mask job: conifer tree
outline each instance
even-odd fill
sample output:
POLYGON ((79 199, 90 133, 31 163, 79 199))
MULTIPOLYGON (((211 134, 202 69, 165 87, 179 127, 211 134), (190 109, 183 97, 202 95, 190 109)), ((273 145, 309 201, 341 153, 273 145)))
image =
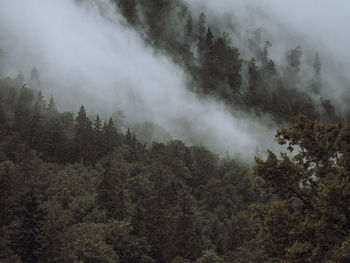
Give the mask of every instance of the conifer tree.
POLYGON ((97 197, 99 205, 102 209, 105 209, 107 214, 108 218, 115 219, 123 220, 127 216, 128 198, 129 200, 128 194, 126 190, 126 183, 128 179, 129 175, 128 169, 126 164, 121 155, 117 150, 112 153, 108 154, 106 158, 101 163, 103 171, 99 184, 97 188, 97 197))
POLYGON ((40 90, 41 86, 40 84, 39 73, 36 67, 33 67, 33 68, 30 74, 29 83, 30 88, 34 90, 40 90))
POLYGON ((76 118, 75 131, 75 139, 74 139, 76 147, 77 157, 78 155, 78 160, 84 162, 84 164, 92 164, 93 160, 92 159, 92 154, 94 150, 93 147, 93 134, 92 125, 91 121, 87 118, 86 112, 84 107, 83 104, 80 108, 78 115, 76 118))
POLYGON ((39 236, 44 219, 45 214, 43 210, 39 207, 39 203, 36 197, 36 195, 33 191, 29 191, 29 192, 25 194, 25 203, 21 215, 21 221, 19 226, 16 231, 18 234, 12 237, 11 248, 18 254, 19 254, 23 262, 32 262, 34 263, 39 261, 39 256, 38 254, 40 246, 39 236))
POLYGON ((47 107, 46 111, 48 116, 50 117, 48 118, 52 118, 57 116, 58 112, 53 96, 51 96, 49 103, 47 106, 47 107))
POLYGON ((14 116, 14 126, 15 130, 16 130, 23 135, 25 135, 29 125, 29 122, 31 118, 31 114, 33 99, 33 94, 31 90, 24 85, 20 91, 19 97, 17 101, 14 116))

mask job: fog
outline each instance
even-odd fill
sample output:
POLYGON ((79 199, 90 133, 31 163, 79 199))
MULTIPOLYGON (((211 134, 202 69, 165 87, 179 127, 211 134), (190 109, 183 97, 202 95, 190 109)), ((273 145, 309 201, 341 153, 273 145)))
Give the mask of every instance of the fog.
POLYGON ((232 34, 234 43, 240 50, 242 56, 248 59, 252 56, 251 51, 247 49, 247 40, 253 37, 253 33, 257 30, 261 30, 261 46, 267 40, 271 42, 272 46, 269 51, 269 55, 280 67, 285 61, 285 55, 288 50, 300 45, 303 51, 302 62, 301 78, 305 83, 312 78, 312 60, 317 50, 320 55, 322 66, 322 79, 323 83, 320 95, 331 99, 340 110, 348 110, 350 79, 348 73, 350 69, 350 50, 347 45, 350 41, 350 35, 347 28, 349 22, 350 2, 345 0, 330 1, 326 0, 291 1, 269 0, 223 0, 219 1, 205 0, 184 0, 190 7, 194 15, 198 17, 202 11, 206 14, 208 24, 220 25, 220 28, 232 34))
POLYGON ((81 104, 85 104, 90 114, 99 113, 110 114, 114 111, 122 110, 129 121, 136 122, 151 121, 162 127, 175 139, 180 139, 190 144, 203 145, 221 155, 228 154, 238 156, 244 160, 251 160, 258 149, 273 148, 273 129, 267 128, 268 119, 253 119, 246 114, 238 113, 234 116, 219 102, 212 100, 201 100, 186 89, 188 77, 184 71, 163 55, 144 45, 142 39, 131 29, 124 27, 125 23, 108 1, 83 1, 79 4, 69 0, 35 0, 31 1, 11 0, 0 0, 0 48, 4 51, 6 61, 5 74, 13 77, 20 71, 27 75, 33 66, 37 67, 40 73, 43 92, 47 95, 53 94, 60 109, 76 112, 81 104))

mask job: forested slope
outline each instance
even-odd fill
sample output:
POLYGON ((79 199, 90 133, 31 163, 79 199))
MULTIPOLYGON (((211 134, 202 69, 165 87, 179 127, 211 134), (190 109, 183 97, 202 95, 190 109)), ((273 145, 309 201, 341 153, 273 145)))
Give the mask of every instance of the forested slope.
POLYGON ((166 143, 144 143, 150 138, 155 138, 154 129, 141 126, 127 127, 121 121, 122 112, 106 115, 90 114, 89 105, 82 105, 78 112, 60 112, 53 98, 41 87, 38 69, 34 68, 26 80, 22 73, 15 77, 0 76, 0 262, 121 262, 125 263, 140 262, 200 263, 225 262, 350 262, 350 129, 348 112, 334 106, 330 100, 321 96, 322 74, 321 55, 314 51, 309 80, 302 79, 302 47, 290 47, 284 57, 285 65, 276 64, 268 54, 273 45, 256 31, 248 42, 249 59, 243 57, 229 34, 221 31, 220 26, 207 23, 205 13, 195 18, 184 1, 156 0, 113 0, 114 6, 124 17, 125 26, 137 31, 146 45, 152 46, 156 52, 165 54, 188 74, 187 88, 201 98, 211 98, 228 107, 231 115, 241 111, 257 118, 270 118, 281 127, 276 133, 276 140, 288 153, 269 152, 265 161, 256 157, 254 168, 241 160, 219 156, 201 145, 188 145, 180 140, 170 140, 166 143))
POLYGON ((269 114, 278 123, 295 122, 297 114, 301 113, 312 119, 316 119, 327 122, 332 122, 342 119, 348 119, 348 108, 345 113, 335 108, 331 101, 320 94, 322 84, 322 64, 318 52, 314 49, 313 60, 308 66, 313 70, 309 72, 299 72, 306 69, 301 67, 303 52, 302 46, 284 47, 289 50, 284 54, 284 64, 277 64, 269 57, 269 49, 273 48, 273 44, 262 32, 262 28, 256 28, 255 32, 245 37, 247 43, 245 53, 249 52, 249 57, 242 58, 236 43, 231 39, 237 39, 242 25, 232 25, 236 29, 231 32, 235 36, 221 30, 219 25, 206 23, 206 14, 201 13, 199 17, 194 17, 184 1, 157 0, 149 2, 136 0, 132 1, 114 0, 128 23, 142 34, 146 42, 172 57, 174 61, 185 67, 193 79, 193 83, 188 85, 196 92, 202 95, 219 98, 232 108, 232 111, 252 111, 258 114, 269 114), (308 79, 302 78, 304 74, 308 75, 308 79))

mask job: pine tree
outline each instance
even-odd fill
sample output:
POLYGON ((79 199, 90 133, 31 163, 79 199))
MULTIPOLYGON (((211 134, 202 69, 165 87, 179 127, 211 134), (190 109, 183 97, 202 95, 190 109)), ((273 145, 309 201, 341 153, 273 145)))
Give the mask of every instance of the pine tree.
POLYGON ((7 126, 7 118, 0 104, 0 130, 3 129, 5 129, 7 126))
POLYGON ((103 126, 104 147, 104 148, 106 152, 114 151, 112 150, 120 144, 120 140, 119 135, 114 125, 112 118, 110 118, 107 124, 106 121, 103 126))
POLYGON ((40 150, 42 149, 43 129, 43 117, 40 108, 40 104, 36 103, 34 110, 33 115, 29 123, 28 131, 28 135, 29 145, 33 148, 40 150))
POLYGON ((44 112, 46 107, 46 103, 41 91, 39 91, 35 100, 35 107, 41 112, 39 113, 43 113, 44 112))
POLYGON ((196 212, 191 197, 187 192, 183 191, 179 196, 179 204, 180 212, 177 221, 175 229, 174 241, 176 253, 180 256, 187 259, 194 260, 200 256, 202 248, 202 243, 201 234, 199 226, 199 221, 196 216, 196 212))
POLYGON ((254 60, 253 56, 248 65, 248 77, 249 75, 248 82, 249 85, 248 90, 246 96, 246 104, 251 107, 257 107, 261 106, 261 99, 262 94, 259 94, 260 92, 258 84, 259 78, 259 74, 255 59, 254 60))
POLYGON ((189 39, 192 35, 193 27, 192 17, 190 15, 187 19, 187 21, 185 27, 185 34, 189 39))
POLYGON ((92 156, 93 150, 94 152, 93 145, 93 137, 94 139, 92 125, 91 121, 87 118, 86 112, 84 107, 83 104, 80 108, 78 115, 76 118, 75 133, 75 138, 74 138, 78 160, 83 162, 84 164, 88 165, 93 163, 92 156))
POLYGON ((29 125, 29 123, 31 119, 31 115, 33 99, 33 94, 31 90, 29 89, 24 85, 21 90, 16 105, 14 117, 14 129, 20 133, 20 134, 25 135, 29 125))
POLYGON ((214 42, 214 37, 211 31, 210 27, 208 27, 206 36, 206 40, 207 48, 211 48, 214 42))
POLYGON ((49 118, 53 118, 57 116, 58 115, 58 111, 53 97, 51 96, 49 104, 47 106, 46 112, 49 118))
POLYGON ((129 198, 126 189, 126 183, 128 179, 129 175, 128 169, 126 164, 123 158, 119 152, 115 151, 115 152, 109 154, 101 163, 103 171, 99 184, 97 188, 97 199, 100 207, 106 210, 107 217, 111 219, 117 219, 122 220, 126 217, 127 213, 128 201, 129 198))
POLYGON ((40 84, 39 73, 36 67, 33 67, 33 68, 31 72, 29 80, 29 84, 30 88, 32 88, 34 90, 40 90, 41 86, 40 84))
POLYGON ((199 37, 200 39, 205 37, 206 29, 206 17, 204 13, 202 12, 199 17, 198 27, 198 31, 199 37))
POLYGON ((39 236, 44 219, 45 214, 43 210, 39 207, 39 203, 36 197, 36 195, 33 191, 29 191, 29 192, 25 194, 25 203, 21 215, 21 221, 19 226, 16 230, 16 236, 12 236, 11 248, 18 254, 19 254, 23 262, 27 262, 34 263, 39 261, 38 253, 40 246, 39 240, 39 236))
POLYGON ((291 73, 295 73, 299 72, 301 61, 301 57, 303 53, 300 46, 297 46, 297 47, 289 51, 289 52, 287 55, 287 60, 289 69, 293 72, 291 73))
POLYGON ((321 63, 320 61, 318 52, 316 52, 314 60, 313 68, 314 68, 315 79, 318 80, 320 79, 321 67, 321 63))

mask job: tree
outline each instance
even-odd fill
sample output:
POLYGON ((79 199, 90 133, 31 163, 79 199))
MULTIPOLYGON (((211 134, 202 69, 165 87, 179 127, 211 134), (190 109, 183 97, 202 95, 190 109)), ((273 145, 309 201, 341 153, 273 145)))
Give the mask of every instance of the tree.
POLYGON ((92 124, 88 118, 87 118, 85 109, 83 105, 80 108, 78 115, 76 118, 75 133, 75 139, 74 139, 76 147, 76 151, 78 156, 78 160, 84 162, 84 164, 92 164, 92 160, 91 155, 94 150, 93 147, 93 137, 92 124))
POLYGON ((184 191, 179 194, 179 206, 180 210, 177 221, 175 229, 174 242, 176 254, 182 257, 187 259, 194 260, 199 257, 202 249, 202 240, 201 233, 199 225, 199 220, 197 217, 194 205, 194 202, 191 197, 190 194, 184 191))
MULTIPOLYGON (((46 122, 42 138, 44 144, 43 149, 46 154, 46 158, 52 161, 61 162, 65 161, 67 158, 65 149, 66 143, 66 138, 63 127, 59 119, 57 118, 51 118, 46 122)), ((42 144, 41 142, 37 142, 41 144, 42 144)))
POLYGON ((66 237, 65 250, 63 262, 86 262, 109 263, 120 263, 119 258, 113 249, 107 242, 106 237, 108 230, 108 225, 103 224, 99 223, 81 223, 73 225, 69 230, 66 231, 65 236, 66 237))
POLYGON ((32 71, 31 72, 29 80, 29 84, 30 88, 32 88, 34 90, 40 90, 40 82, 39 73, 36 67, 33 67, 32 71))
POLYGON ((204 38, 206 31, 206 17, 204 13, 202 12, 199 17, 198 28, 198 30, 199 38, 204 38))
POLYGON ((323 260, 334 261, 334 250, 342 246, 350 234, 350 185, 349 178, 350 172, 349 168, 350 144, 350 125, 344 127, 342 123, 336 124, 323 124, 316 121, 310 121, 304 116, 300 115, 296 123, 287 128, 282 127, 276 134, 276 138, 281 145, 286 145, 291 154, 282 153, 279 160, 274 153, 270 152, 266 161, 257 158, 254 172, 257 177, 256 186, 268 201, 264 204, 255 204, 257 215, 262 216, 263 222, 259 237, 262 247, 268 256, 277 260, 283 260, 295 262, 319 262, 323 260))
POLYGON ((248 90, 246 96, 246 102, 248 106, 252 107, 256 107, 261 106, 262 99, 262 95, 259 88, 259 73, 258 68, 256 64, 256 60, 252 57, 248 65, 248 83, 249 85, 248 90))
POLYGON ((46 111, 49 118, 51 118, 57 116, 58 112, 56 105, 54 101, 54 99, 51 95, 50 101, 47 107, 46 111))
POLYGON ((193 27, 192 17, 190 15, 187 19, 187 21, 185 27, 185 34, 189 39, 192 35, 193 27))
POLYGON ((36 197, 36 195, 33 191, 29 191, 29 192, 25 194, 25 203, 22 211, 21 212, 21 221, 17 229, 13 233, 17 235, 12 237, 11 247, 21 258, 23 262, 32 262, 30 263, 38 262, 39 258, 38 251, 40 247, 39 238, 38 238, 41 231, 41 227, 43 223, 45 214, 43 210, 39 207, 39 203, 36 197))
POLYGON ((318 93, 320 92, 321 84, 321 64, 320 59, 318 53, 319 52, 316 52, 313 65, 314 73, 314 79, 312 84, 311 85, 311 89, 314 93, 318 93))
POLYGON ((213 39, 214 41, 214 37, 211 31, 210 27, 208 27, 206 37, 206 43, 208 48, 211 48, 214 42, 213 39))
POLYGON ((33 94, 31 90, 24 85, 21 89, 20 92, 16 105, 14 117, 14 127, 20 134, 25 135, 29 125, 29 123, 31 119, 31 114, 33 99, 33 94))
POLYGON ((300 60, 303 53, 300 46, 297 46, 297 47, 293 49, 288 52, 287 57, 288 66, 291 71, 295 73, 299 72, 299 69, 301 62, 300 60))
POLYGON ((216 251, 211 250, 207 250, 206 252, 205 250, 202 256, 202 257, 195 261, 195 263, 223 263, 223 260, 214 252, 216 251))
POLYGON ((262 63, 265 64, 268 62, 268 49, 272 46, 271 42, 267 41, 266 40, 265 44, 262 54, 262 63))
POLYGON ((109 123, 104 123, 103 128, 104 146, 104 150, 107 152, 113 151, 113 149, 119 145, 119 135, 117 129, 116 129, 112 118, 110 118, 108 122, 109 123))
POLYGON ((5 114, 0 104, 0 130, 5 128, 7 125, 7 119, 5 114))
POLYGON ((176 222, 177 208, 176 210, 178 188, 172 174, 161 166, 160 164, 156 163, 150 167, 150 180, 152 184, 151 194, 145 201, 146 210, 145 217, 145 234, 152 249, 151 256, 158 262, 167 262, 176 256, 172 247, 172 236, 174 235, 176 222))
POLYGON ((31 147, 36 149, 41 150, 42 142, 43 128, 43 124, 42 122, 43 118, 42 114, 40 110, 40 107, 38 103, 35 104, 33 115, 29 123, 28 132, 27 131, 28 137, 28 142, 31 147))
POLYGON ((17 85, 15 86, 22 87, 25 83, 25 81, 23 73, 20 71, 16 77, 16 78, 15 80, 17 85))
POLYGON ((107 214, 107 218, 123 220, 127 216, 128 212, 127 210, 129 201, 129 197, 126 188, 126 184, 129 177, 129 173, 126 162, 124 160, 121 154, 117 150, 106 156, 106 157, 101 163, 103 171, 97 189, 97 198, 100 208, 105 209, 107 214))
POLYGON ((320 80, 321 68, 321 64, 318 52, 316 52, 313 65, 315 77, 316 80, 320 80))
POLYGON ((136 1, 134 0, 126 0, 128 1, 120 0, 116 0, 119 7, 123 15, 127 20, 130 24, 135 25, 138 21, 137 10, 136 1))

